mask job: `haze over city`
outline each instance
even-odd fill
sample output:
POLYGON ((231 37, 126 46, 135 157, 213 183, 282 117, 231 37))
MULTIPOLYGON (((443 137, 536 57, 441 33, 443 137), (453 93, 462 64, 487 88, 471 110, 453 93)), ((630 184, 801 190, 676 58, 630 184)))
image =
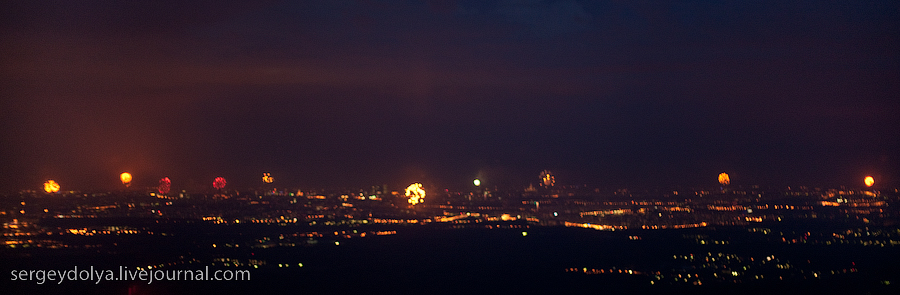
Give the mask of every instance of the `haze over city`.
POLYGON ((133 172, 135 185, 148 187, 168 176, 176 189, 210 185, 213 177, 224 176, 236 187, 252 187, 264 171, 274 173, 283 185, 307 187, 365 186, 386 183, 424 182, 436 187, 461 188, 479 176, 489 185, 524 187, 546 168, 555 171, 561 184, 614 187, 715 185, 714 175, 727 170, 739 185, 859 185, 861 177, 874 174, 882 184, 897 184, 900 143, 897 134, 900 17, 894 0, 845 4, 773 1, 746 3, 543 1, 436 1, 414 2, 318 1, 298 3, 274 1, 248 3, 208 1, 49 3, 39 1, 12 1, 2 4, 2 126, 0 191, 37 190, 46 179, 55 179, 69 190, 117 189, 119 172, 133 172))

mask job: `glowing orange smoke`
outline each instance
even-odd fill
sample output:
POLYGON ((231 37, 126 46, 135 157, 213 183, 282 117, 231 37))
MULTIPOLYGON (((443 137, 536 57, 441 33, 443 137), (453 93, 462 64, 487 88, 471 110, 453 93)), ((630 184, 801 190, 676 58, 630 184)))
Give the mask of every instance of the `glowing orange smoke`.
POLYGON ((718 182, 723 185, 727 185, 730 184, 730 179, 728 174, 724 172, 718 175, 718 182))
POLYGON ((272 178, 270 174, 271 173, 263 173, 263 177, 262 178, 265 183, 272 183, 274 180, 273 176, 272 178))
POLYGON ((875 182, 873 177, 871 176, 866 176, 864 180, 865 185, 868 187, 869 187, 873 186, 875 182))
POLYGON ((44 190, 48 193, 55 193, 59 191, 60 187, 60 185, 53 180, 47 180, 44 184, 44 190))
POLYGON ((408 201, 411 205, 415 205, 423 202, 425 197, 426 193, 422 187, 422 183, 414 183, 406 188, 405 195, 409 198, 408 201))
POLYGON ((132 176, 131 174, 127 172, 124 172, 120 174, 120 178, 123 184, 127 185, 126 186, 126 187, 131 185, 130 184, 132 180, 132 176))

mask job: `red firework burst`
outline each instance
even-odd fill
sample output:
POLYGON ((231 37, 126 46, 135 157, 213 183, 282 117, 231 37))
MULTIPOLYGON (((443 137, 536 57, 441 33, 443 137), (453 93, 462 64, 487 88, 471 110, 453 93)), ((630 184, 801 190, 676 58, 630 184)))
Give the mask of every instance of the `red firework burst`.
POLYGON ((169 178, 167 177, 166 177, 159 180, 158 192, 161 194, 167 194, 170 190, 171 186, 171 182, 169 178))
POLYGON ((216 178, 215 179, 213 185, 216 189, 220 189, 224 188, 226 184, 226 180, 222 177, 218 177, 216 178))

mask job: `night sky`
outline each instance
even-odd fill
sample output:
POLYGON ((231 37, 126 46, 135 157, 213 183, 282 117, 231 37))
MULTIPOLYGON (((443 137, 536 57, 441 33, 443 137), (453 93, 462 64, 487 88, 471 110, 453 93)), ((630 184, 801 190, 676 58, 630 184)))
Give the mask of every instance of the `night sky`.
POLYGON ((713 186, 718 172, 729 172, 734 185, 861 186, 864 175, 873 175, 883 187, 900 183, 900 1, 849 1, 797 3, 790 1, 473 1, 252 1, 252 5, 220 1, 40 1, 4 1, 0 9, 0 177, 0 192, 42 188, 41 182, 53 178, 66 190, 122 189, 117 174, 131 171, 136 187, 155 186, 160 177, 171 177, 173 190, 211 187, 213 177, 224 176, 232 189, 260 186, 262 172, 272 172, 277 185, 303 188, 393 186, 422 182, 433 188, 466 189, 477 176, 488 186, 520 187, 537 181, 541 169, 555 172, 559 184, 614 188, 650 186, 713 186))

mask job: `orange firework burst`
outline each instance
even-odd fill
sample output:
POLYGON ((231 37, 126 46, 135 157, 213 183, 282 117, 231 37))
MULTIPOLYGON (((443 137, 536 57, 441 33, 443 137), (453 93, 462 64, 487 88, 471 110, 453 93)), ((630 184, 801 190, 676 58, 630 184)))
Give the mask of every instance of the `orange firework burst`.
POLYGON ((60 187, 58 183, 53 180, 47 180, 44 184, 44 190, 48 193, 55 193, 59 191, 60 187))
POLYGON ((131 174, 127 172, 124 172, 120 174, 120 179, 123 184, 127 186, 126 187, 130 186, 130 184, 132 180, 132 176, 131 174))
POLYGON ((873 177, 871 176, 866 176, 864 180, 865 185, 868 187, 869 187, 873 186, 875 182, 873 177))
POLYGON ((423 188, 421 183, 414 183, 406 188, 405 194, 408 198, 408 201, 411 205, 415 205, 423 202, 425 197, 426 193, 423 188))
POLYGON ((545 187, 551 187, 555 185, 555 176, 548 170, 543 170, 540 175, 541 181, 541 185, 545 187))
POLYGON ((727 185, 730 184, 730 178, 728 174, 724 172, 723 172, 718 175, 718 182, 723 185, 727 185))

